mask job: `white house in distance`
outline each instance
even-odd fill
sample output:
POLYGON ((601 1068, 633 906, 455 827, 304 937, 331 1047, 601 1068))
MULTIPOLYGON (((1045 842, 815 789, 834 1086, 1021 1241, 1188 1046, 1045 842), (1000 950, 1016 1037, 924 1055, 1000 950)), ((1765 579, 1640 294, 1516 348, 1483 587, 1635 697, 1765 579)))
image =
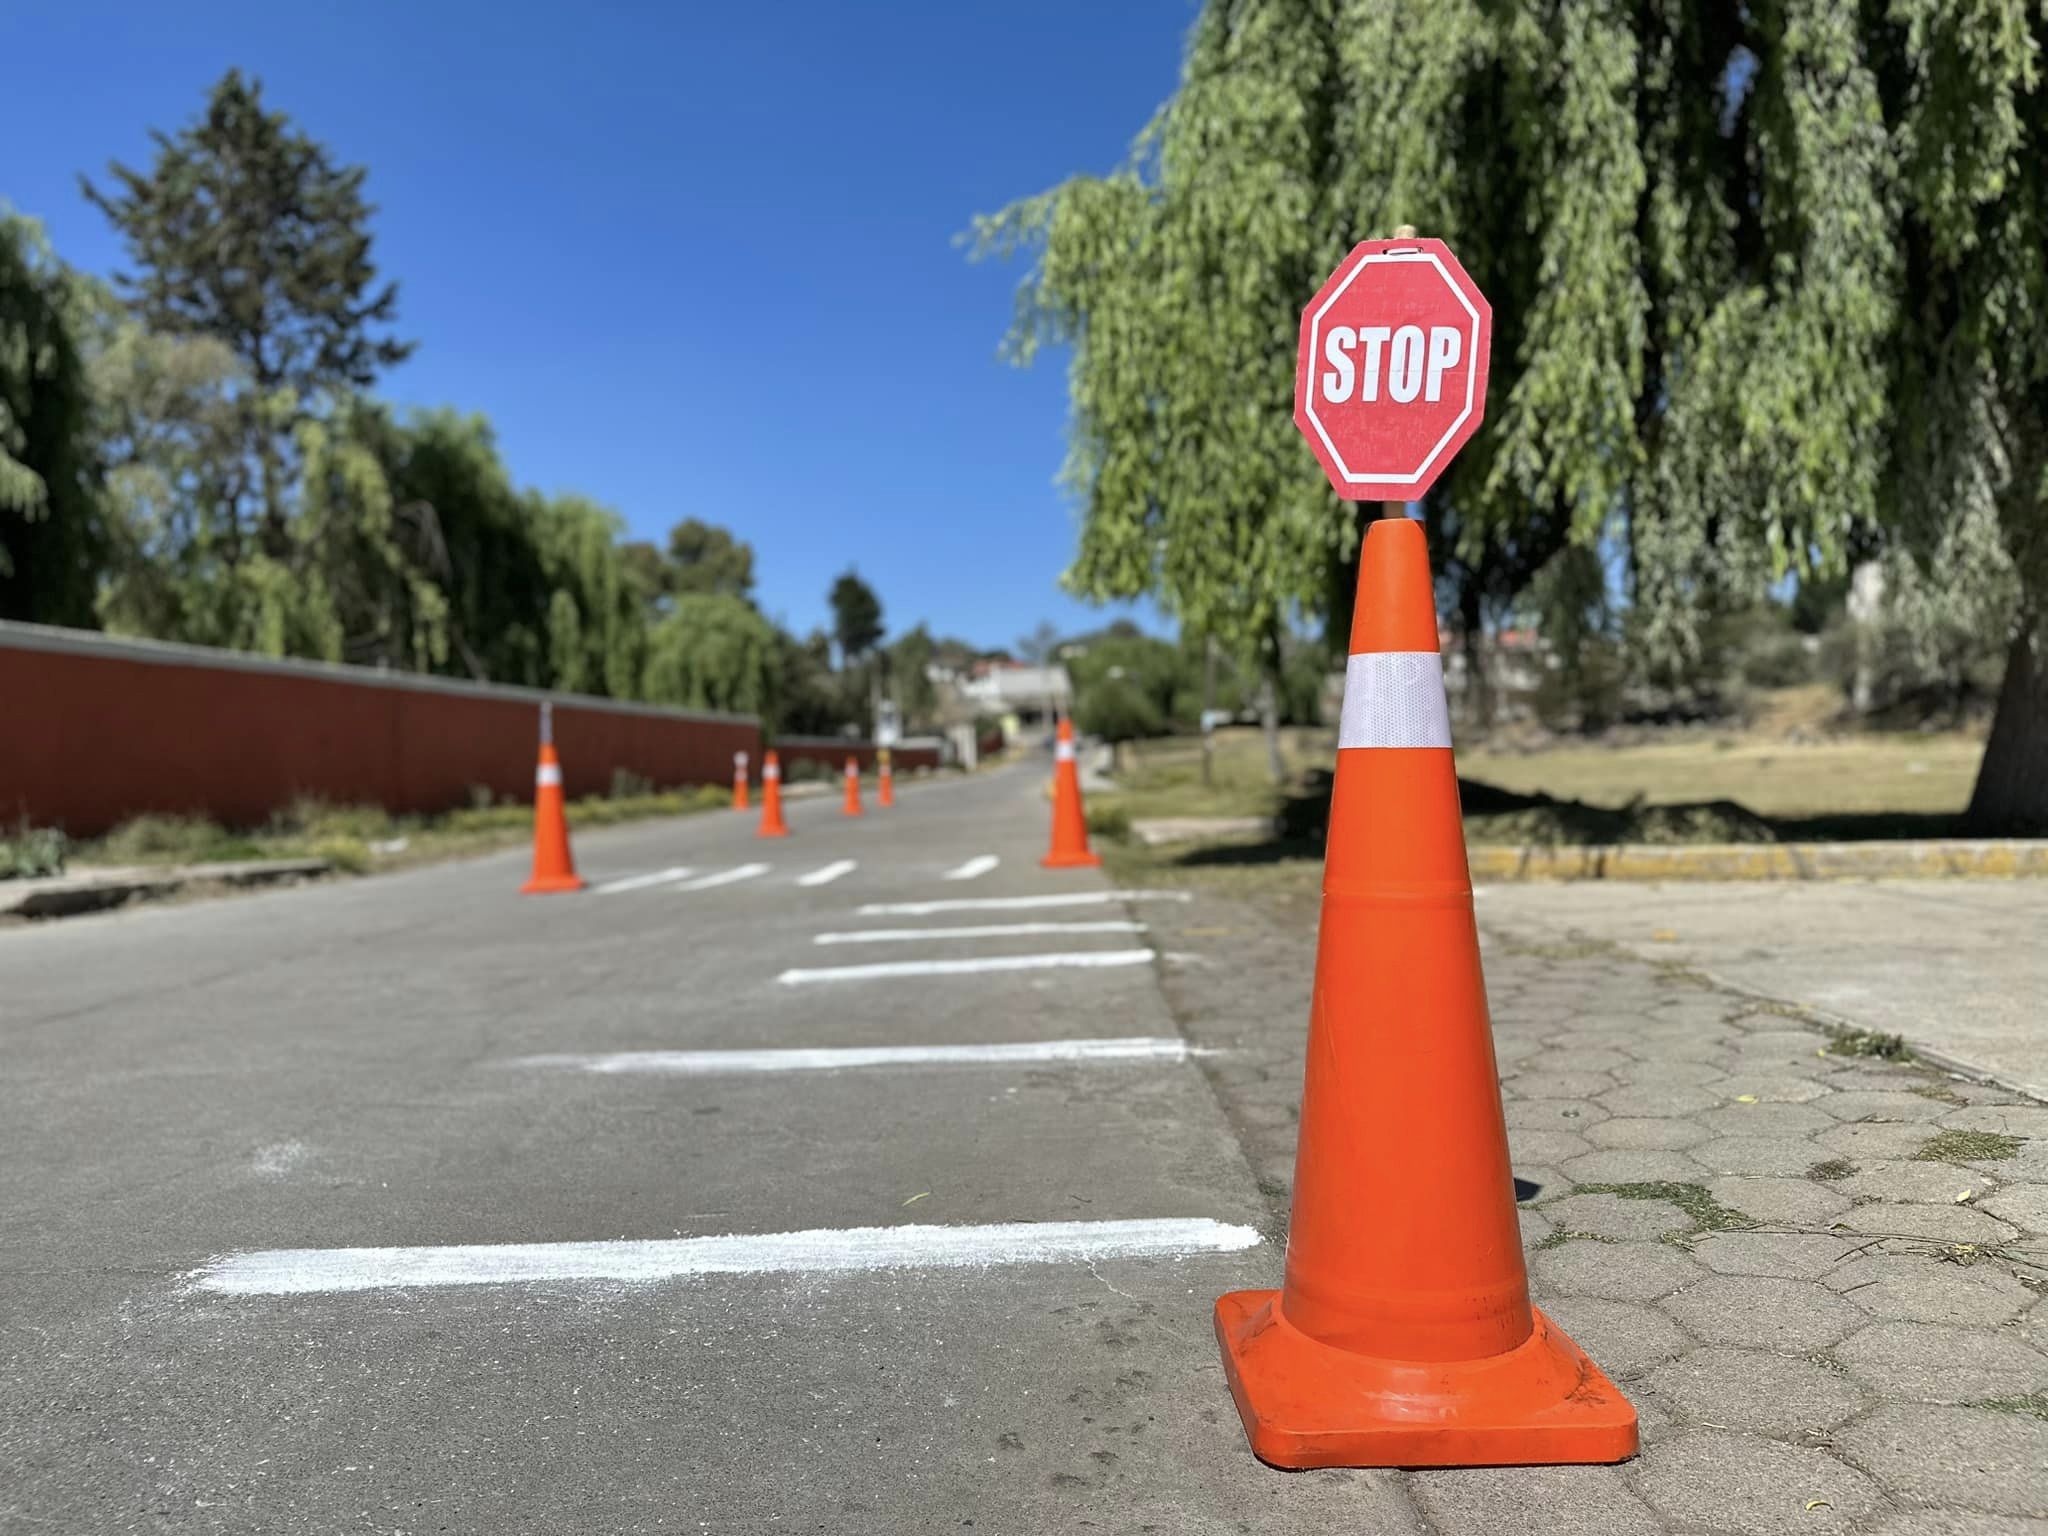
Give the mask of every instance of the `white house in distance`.
POLYGON ((930 675, 950 704, 968 716, 987 715, 1001 719, 1006 740, 1052 730, 1055 714, 1069 710, 1072 700, 1072 682, 1063 664, 1041 665, 1000 660, 983 660, 962 671, 933 667, 930 675))

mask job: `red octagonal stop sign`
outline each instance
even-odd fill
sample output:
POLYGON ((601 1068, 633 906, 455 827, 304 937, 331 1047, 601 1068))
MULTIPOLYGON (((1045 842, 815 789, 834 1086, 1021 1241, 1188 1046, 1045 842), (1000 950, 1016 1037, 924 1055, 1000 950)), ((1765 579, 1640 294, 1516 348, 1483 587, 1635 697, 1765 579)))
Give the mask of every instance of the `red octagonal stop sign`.
POLYGON ((1354 500, 1414 500, 1422 495, 1478 427, 1484 414, 1492 315, 1489 304, 1453 254, 1437 239, 1364 241, 1347 256, 1303 312, 1298 357, 1295 420, 1339 495, 1354 500))

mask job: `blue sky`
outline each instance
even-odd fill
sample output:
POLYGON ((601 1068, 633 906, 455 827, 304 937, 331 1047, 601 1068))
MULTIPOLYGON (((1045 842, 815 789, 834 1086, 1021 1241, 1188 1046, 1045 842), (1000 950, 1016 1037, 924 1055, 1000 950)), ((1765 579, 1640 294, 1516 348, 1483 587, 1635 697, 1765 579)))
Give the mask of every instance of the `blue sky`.
POLYGON ((390 399, 486 412, 519 483, 586 493, 618 509, 640 537, 692 515, 727 524, 755 545, 762 606, 801 630, 824 620, 826 587, 851 562, 878 589, 893 632, 920 620, 987 645, 1009 644, 1045 617, 1070 630, 1107 619, 1054 587, 1074 544, 1075 514, 1053 483, 1064 449, 1064 357, 1019 372, 995 359, 1019 269, 969 262, 954 242, 974 213, 1114 162, 1174 83, 1193 0, 792 0, 768 6, 688 0, 566 7, 521 0, 291 4, 68 1, 4 7, 0 198, 43 221, 63 258, 102 274, 122 264, 119 242, 76 190, 77 173, 148 161, 148 128, 182 125, 229 65, 261 77, 267 97, 347 161, 369 166, 380 266, 401 284, 401 331, 421 346, 382 386, 390 399))

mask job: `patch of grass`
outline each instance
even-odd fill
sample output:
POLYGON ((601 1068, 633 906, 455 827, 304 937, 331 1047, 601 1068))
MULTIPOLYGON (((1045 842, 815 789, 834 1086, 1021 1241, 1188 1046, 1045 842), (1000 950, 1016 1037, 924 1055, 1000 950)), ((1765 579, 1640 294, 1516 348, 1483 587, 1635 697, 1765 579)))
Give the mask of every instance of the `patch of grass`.
POLYGON ((1934 1082, 1914 1086, 1909 1091, 1918 1096, 1938 1102, 1960 1106, 1967 1102, 1946 1083, 1934 1082))
POLYGON ((1686 1182, 1650 1181, 1633 1183, 1583 1184, 1576 1187, 1574 1194, 1608 1194, 1624 1199, 1665 1201, 1679 1208, 1693 1224, 1691 1235, 1713 1231, 1750 1229, 1758 1225, 1752 1219, 1722 1204, 1702 1185, 1686 1182))
POLYGON ((2048 1421, 2048 1392, 2037 1392, 2021 1396, 1983 1400, 1972 1405, 1980 1408, 2032 1417, 2048 1421))
POLYGON ((1744 1006, 1731 1017, 1731 1022, 1754 1016, 1767 1016, 1787 1018, 1803 1022, 1813 1019, 1812 1009, 1801 1004, 1773 999, 1758 998, 1747 1000, 1744 1006))
POLYGON ((1827 1027, 1831 1054, 1855 1057, 1874 1057, 1903 1064, 1914 1060, 1913 1052, 1900 1034, 1843 1026, 1827 1027))
POLYGON ((1852 1176, 1856 1170, 1854 1164, 1845 1158, 1836 1157, 1811 1165, 1806 1173, 1806 1177, 1813 1180, 1825 1182, 1837 1181, 1852 1176))
POLYGON ((1930 1139, 1913 1156, 1915 1160, 1961 1163, 2010 1159, 2017 1155, 2026 1138, 2000 1133, 1975 1130, 1944 1130, 1930 1139))
POLYGON ((1558 1227, 1530 1247, 1532 1251, 1548 1251, 1561 1247, 1574 1238, 1575 1234, 1558 1227))
POLYGON ((1120 799, 1105 800, 1099 797, 1096 801, 1089 802, 1086 808, 1086 825, 1090 837, 1121 841, 1129 838, 1131 831, 1131 819, 1127 808, 1120 799))
POLYGON ((64 834, 56 828, 39 828, 21 824, 11 833, 0 837, 0 880, 11 878, 33 878, 63 873, 68 844, 64 834))

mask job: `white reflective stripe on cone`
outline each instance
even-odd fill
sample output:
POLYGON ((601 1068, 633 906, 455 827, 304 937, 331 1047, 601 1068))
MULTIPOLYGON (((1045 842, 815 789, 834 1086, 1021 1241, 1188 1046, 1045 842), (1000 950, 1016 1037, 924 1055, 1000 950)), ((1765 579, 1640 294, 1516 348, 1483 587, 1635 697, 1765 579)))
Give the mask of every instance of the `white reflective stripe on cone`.
POLYGON ((537 768, 535 783, 539 787, 559 786, 562 782, 562 775, 559 765, 542 765, 537 768))
POLYGON ((1339 738, 1339 748, 1450 748, 1451 741, 1441 659, 1436 651, 1418 652, 1372 652, 1353 654, 1348 659, 1339 738))
POLYGON ((764 781, 774 781, 780 778, 780 771, 778 766, 771 764, 763 767, 762 776, 764 781))
POLYGON ((1055 753, 1056 761, 1073 761, 1076 757, 1075 745, 1070 742, 1060 742, 1056 744, 1055 753))

